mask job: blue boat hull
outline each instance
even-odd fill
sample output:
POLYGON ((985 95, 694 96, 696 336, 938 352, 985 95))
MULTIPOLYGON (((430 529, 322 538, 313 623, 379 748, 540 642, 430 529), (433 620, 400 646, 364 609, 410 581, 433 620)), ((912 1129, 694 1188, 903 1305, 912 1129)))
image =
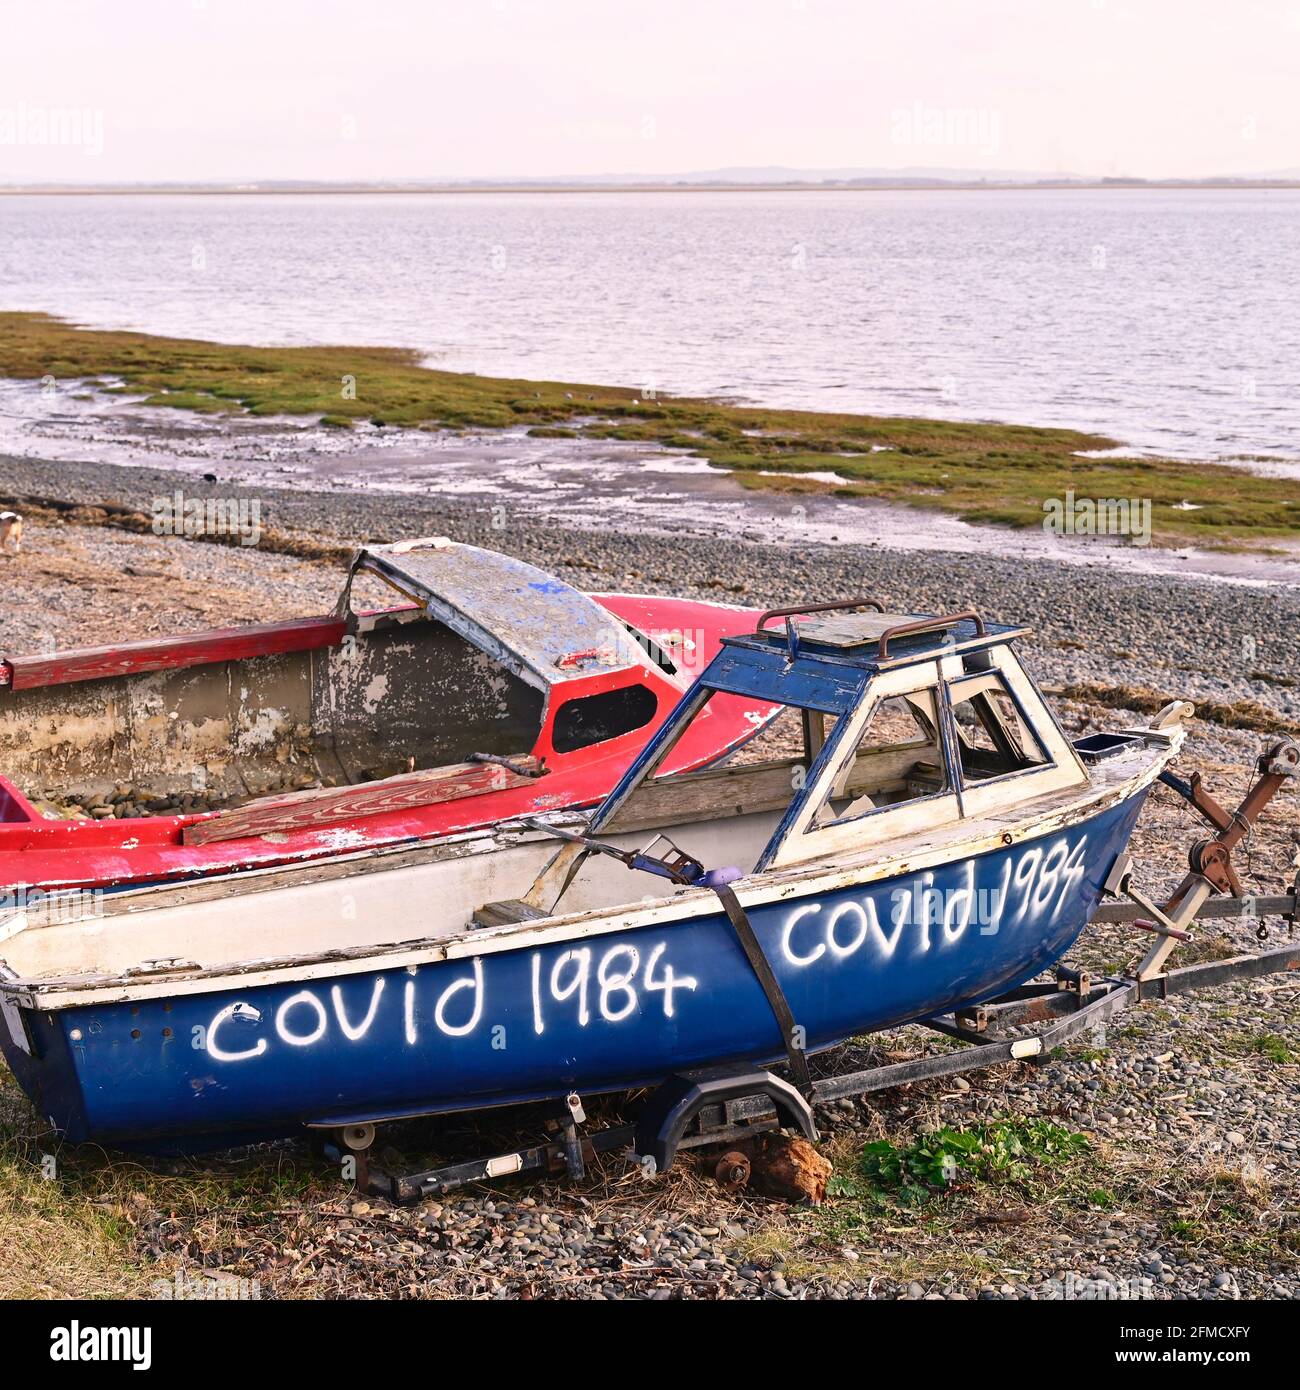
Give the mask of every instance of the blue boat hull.
MULTIPOLYGON (((30 1055, 0 1026, 6 1059, 40 1111, 71 1139, 148 1150, 198 1149, 293 1134, 305 1124, 347 1123, 650 1085, 676 1070, 734 1059, 778 1059, 784 1051, 777 1023, 722 911, 710 916, 424 965, 90 1007, 25 1011, 30 1055)), ((1146 790, 1073 826, 930 871, 840 890, 749 906, 750 919, 776 970, 808 1050, 989 998, 1036 975, 1061 957, 1085 926, 1116 856, 1125 848, 1146 790)))

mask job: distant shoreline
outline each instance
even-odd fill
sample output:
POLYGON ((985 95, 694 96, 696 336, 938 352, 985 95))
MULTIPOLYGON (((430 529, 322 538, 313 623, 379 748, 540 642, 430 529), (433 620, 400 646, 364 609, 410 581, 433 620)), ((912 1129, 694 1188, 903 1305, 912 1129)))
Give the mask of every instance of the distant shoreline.
POLYGON ((1222 465, 1129 455, 1109 438, 1061 428, 757 407, 624 387, 492 377, 425 367, 416 350, 337 346, 253 347, 124 331, 84 329, 46 313, 0 312, 0 376, 140 396, 145 406, 211 416, 311 417, 329 431, 408 429, 443 432, 524 430, 529 438, 642 445, 718 468, 743 488, 903 503, 986 525, 1041 529, 1049 512, 1068 534, 1094 534, 1098 506, 1106 505, 1102 534, 1144 535, 1143 544, 1243 549, 1293 547, 1300 534, 1300 480, 1259 475, 1222 465))
POLYGON ((780 193, 813 192, 830 194, 892 192, 1054 192, 1235 191, 1300 190, 1300 180, 1139 181, 1125 180, 1083 182, 1076 180, 1022 182, 913 180, 907 181, 728 183, 435 183, 416 185, 364 184, 257 185, 225 184, 182 185, 172 184, 112 185, 0 185, 0 196, 60 197, 73 196, 282 196, 359 195, 647 193, 780 193))

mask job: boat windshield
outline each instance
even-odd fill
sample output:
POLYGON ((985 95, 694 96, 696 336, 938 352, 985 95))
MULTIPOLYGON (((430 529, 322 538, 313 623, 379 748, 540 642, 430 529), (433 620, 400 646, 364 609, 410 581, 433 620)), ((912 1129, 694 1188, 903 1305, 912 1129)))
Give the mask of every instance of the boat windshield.
POLYGON ((982 644, 975 651, 939 644, 884 661, 869 643, 850 651, 791 649, 753 637, 727 644, 594 817, 593 833, 680 829, 707 868, 710 841, 746 874, 827 854, 854 852, 894 837, 1021 804, 1028 798, 1087 780, 1087 775, 1008 644, 982 632, 965 640, 982 644), (718 694, 760 696, 786 707, 761 736, 704 773, 667 775, 672 750, 694 727, 713 718, 718 694))

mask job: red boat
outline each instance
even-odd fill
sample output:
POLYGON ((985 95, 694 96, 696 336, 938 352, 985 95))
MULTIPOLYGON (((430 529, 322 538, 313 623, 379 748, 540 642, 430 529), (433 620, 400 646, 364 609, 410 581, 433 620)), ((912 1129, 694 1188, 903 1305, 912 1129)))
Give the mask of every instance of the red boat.
MULTIPOLYGON (((753 630, 755 610, 702 602, 621 595, 585 595, 530 564, 439 538, 358 550, 334 614, 44 655, 0 657, 0 892, 137 885, 342 857, 378 846, 417 843, 544 811, 593 805, 607 794, 728 635, 753 630), (366 575, 401 594, 399 605, 357 610, 353 582, 366 575)), ((665 770, 684 773, 716 763, 751 738, 782 708, 750 697, 717 698, 665 770)))

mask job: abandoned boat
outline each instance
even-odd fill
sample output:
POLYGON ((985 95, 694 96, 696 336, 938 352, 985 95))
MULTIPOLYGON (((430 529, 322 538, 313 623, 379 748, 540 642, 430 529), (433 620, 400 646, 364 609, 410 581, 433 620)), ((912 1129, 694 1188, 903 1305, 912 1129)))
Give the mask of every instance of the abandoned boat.
POLYGON ((730 637, 597 812, 527 817, 424 844, 370 846, 349 861, 262 868, 188 885, 127 888, 67 916, 0 918, 0 1045, 38 1111, 69 1138, 151 1150, 196 1148, 438 1112, 647 1085, 694 1065, 787 1059, 797 1079, 808 1054, 855 1035, 991 998, 1057 962, 1088 921, 1153 782, 1181 746, 1187 704, 1170 705, 1148 726, 1068 741, 1013 647, 1022 630, 990 625, 973 613, 936 617, 780 609, 786 628, 730 637), (719 701, 783 707, 802 725, 794 755, 667 776, 719 701))
MULTIPOLYGON (((43 655, 0 657, 0 903, 18 889, 98 888, 219 874, 242 868, 323 858, 371 846, 429 839, 533 812, 594 805, 607 794, 728 633, 752 626, 757 611, 704 602, 613 595, 587 596, 527 563, 475 547, 435 539, 364 548, 356 554, 335 613, 324 616, 43 655), (352 590, 357 579, 402 595, 401 606, 353 611, 352 590)), ((676 770, 704 767, 754 735, 778 710, 773 703, 741 697, 725 701, 675 758, 676 770)))

